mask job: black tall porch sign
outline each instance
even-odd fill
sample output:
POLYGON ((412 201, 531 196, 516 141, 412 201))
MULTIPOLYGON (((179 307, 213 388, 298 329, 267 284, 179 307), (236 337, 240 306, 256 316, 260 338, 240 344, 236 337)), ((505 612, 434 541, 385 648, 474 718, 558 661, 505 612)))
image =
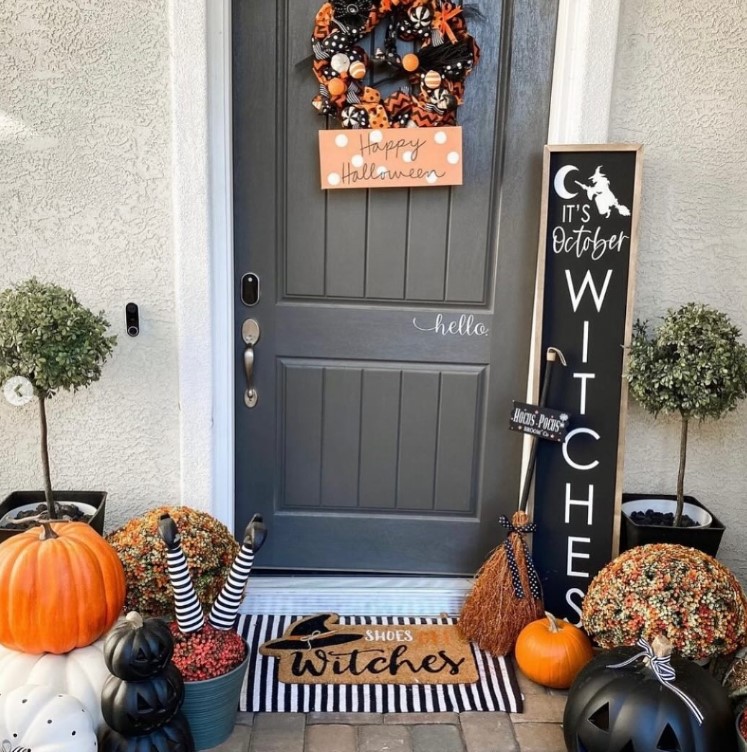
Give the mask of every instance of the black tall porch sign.
MULTIPOLYGON (((625 356, 630 337, 643 149, 640 145, 545 146, 539 258, 538 317, 542 329, 535 355, 538 369, 542 364, 541 354, 553 345, 564 353, 568 366, 555 369, 546 405, 566 410, 573 417, 562 445, 540 441, 536 463, 534 517, 539 529, 534 536, 533 557, 543 582, 545 608, 577 624, 580 618, 581 602, 591 579, 617 552, 619 529, 625 413, 628 395, 623 378, 625 356)), ((534 383, 542 383, 539 372, 534 383)))

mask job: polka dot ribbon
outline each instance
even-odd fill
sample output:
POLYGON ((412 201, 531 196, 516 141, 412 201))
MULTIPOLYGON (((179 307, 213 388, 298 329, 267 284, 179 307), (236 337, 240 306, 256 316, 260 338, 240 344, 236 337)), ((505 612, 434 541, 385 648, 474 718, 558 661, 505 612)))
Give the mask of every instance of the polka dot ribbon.
POLYGON ((507 560, 510 568, 514 593, 517 598, 523 599, 525 595, 510 538, 512 533, 518 536, 519 544, 523 547, 526 559, 528 580, 532 596, 536 601, 541 599, 541 588, 538 575, 522 534, 535 532, 537 528, 536 524, 532 523, 516 526, 504 515, 499 517, 499 523, 510 532, 503 544, 505 548, 507 560))
POLYGON ((637 641, 637 645, 642 648, 641 652, 634 655, 629 659, 620 663, 607 666, 607 668, 614 669, 622 668, 631 664, 640 659, 652 669, 657 679, 667 688, 677 695, 693 713, 700 726, 704 716, 693 700, 677 687, 671 683, 676 679, 676 674, 671 664, 671 655, 657 656, 652 647, 646 639, 642 638, 637 641))

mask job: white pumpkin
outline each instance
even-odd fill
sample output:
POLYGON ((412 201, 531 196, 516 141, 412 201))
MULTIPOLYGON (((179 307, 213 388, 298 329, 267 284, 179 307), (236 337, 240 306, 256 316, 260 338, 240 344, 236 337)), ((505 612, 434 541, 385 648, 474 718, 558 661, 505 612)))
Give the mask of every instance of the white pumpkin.
POLYGON ((93 719, 89 713, 77 699, 69 695, 59 693, 47 686, 24 685, 7 692, 0 692, 0 744, 8 743, 13 750, 17 747, 35 752, 94 752, 98 745, 93 719))
POLYGON ((0 693, 4 694, 23 685, 32 684, 47 686, 55 692, 70 695, 78 700, 86 709, 92 718, 97 731, 105 728, 100 702, 101 692, 106 680, 110 675, 103 658, 103 638, 90 646, 79 648, 62 655, 48 654, 30 654, 17 652, 0 645, 0 693))

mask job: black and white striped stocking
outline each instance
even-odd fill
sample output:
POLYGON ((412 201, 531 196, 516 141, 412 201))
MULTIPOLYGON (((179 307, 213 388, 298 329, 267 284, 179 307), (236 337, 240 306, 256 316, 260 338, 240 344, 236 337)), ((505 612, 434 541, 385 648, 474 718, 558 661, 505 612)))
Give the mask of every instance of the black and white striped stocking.
POLYGON ((198 632, 204 625, 204 616, 202 608, 194 588, 188 568, 186 559, 181 546, 181 538, 174 520, 168 515, 163 515, 159 521, 159 532, 167 547, 167 568, 174 595, 175 607, 175 616, 179 630, 183 633, 198 632))
POLYGON ((232 565, 228 578, 211 609, 207 621, 218 630, 228 630, 232 628, 240 605, 256 553, 264 542, 266 535, 266 529, 260 516, 255 514, 245 531, 244 539, 240 550, 232 565))

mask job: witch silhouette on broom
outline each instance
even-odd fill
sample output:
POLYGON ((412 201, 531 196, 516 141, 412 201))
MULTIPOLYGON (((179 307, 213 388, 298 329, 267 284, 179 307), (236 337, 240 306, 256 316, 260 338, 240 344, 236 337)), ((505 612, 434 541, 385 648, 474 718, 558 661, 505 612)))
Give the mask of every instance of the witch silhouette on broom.
POLYGON ((586 191, 589 200, 593 200, 599 213, 606 218, 610 217, 612 208, 616 209, 620 216, 630 216, 630 210, 625 206, 620 204, 610 188, 610 181, 601 171, 601 166, 598 166, 593 174, 589 179, 592 185, 586 185, 578 181, 574 181, 579 186, 586 191))

